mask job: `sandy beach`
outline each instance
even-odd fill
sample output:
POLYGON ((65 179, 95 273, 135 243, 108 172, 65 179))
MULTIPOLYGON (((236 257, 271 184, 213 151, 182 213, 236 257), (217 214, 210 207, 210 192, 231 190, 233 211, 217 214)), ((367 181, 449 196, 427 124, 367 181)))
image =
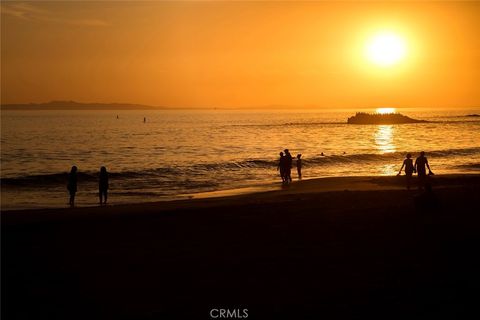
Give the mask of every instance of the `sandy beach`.
POLYGON ((211 309, 248 310, 248 319, 286 318, 292 319, 311 318, 321 319, 381 317, 386 319, 443 316, 454 318, 477 312, 479 282, 477 253, 480 242, 480 175, 438 175, 430 178, 434 194, 426 197, 416 188, 405 190, 405 177, 351 177, 318 179, 296 182, 286 188, 234 195, 201 195, 190 200, 98 207, 6 211, 2 213, 2 300, 5 319, 49 318, 54 319, 173 319, 178 318, 211 319, 211 309))

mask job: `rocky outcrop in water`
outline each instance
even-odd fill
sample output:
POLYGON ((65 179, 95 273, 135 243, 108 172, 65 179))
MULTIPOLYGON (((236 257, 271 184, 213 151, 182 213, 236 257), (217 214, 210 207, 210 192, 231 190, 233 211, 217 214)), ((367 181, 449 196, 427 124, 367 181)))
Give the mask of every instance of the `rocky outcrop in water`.
POLYGON ((394 124, 417 123, 424 123, 428 121, 423 120, 419 120, 410 118, 399 113, 381 114, 373 113, 375 114, 361 112, 357 112, 355 116, 349 117, 347 121, 348 124, 394 124))

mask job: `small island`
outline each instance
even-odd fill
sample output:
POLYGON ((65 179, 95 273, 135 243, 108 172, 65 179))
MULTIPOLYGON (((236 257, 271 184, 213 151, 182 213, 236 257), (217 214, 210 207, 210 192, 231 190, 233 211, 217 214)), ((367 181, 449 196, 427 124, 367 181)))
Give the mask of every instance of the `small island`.
POLYGON ((0 109, 2 110, 152 110, 167 109, 166 107, 152 106, 138 104, 120 103, 86 103, 71 101, 50 101, 52 102, 40 103, 16 104, 4 104, 0 105, 0 109))
POLYGON ((349 117, 347 121, 348 124, 394 124, 417 123, 424 123, 428 121, 423 120, 419 120, 410 118, 399 113, 390 113, 386 114, 374 113, 357 112, 355 116, 349 117))

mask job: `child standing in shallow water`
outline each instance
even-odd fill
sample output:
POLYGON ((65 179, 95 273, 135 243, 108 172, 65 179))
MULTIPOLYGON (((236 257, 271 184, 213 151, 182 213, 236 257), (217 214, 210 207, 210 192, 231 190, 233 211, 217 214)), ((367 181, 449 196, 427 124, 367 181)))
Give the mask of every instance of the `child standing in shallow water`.
POLYGON ((69 204, 72 208, 74 206, 75 194, 76 196, 77 188, 77 167, 73 165, 69 174, 68 178, 67 191, 68 189, 70 195, 69 204))
POLYGON ((301 173, 302 167, 302 161, 301 156, 302 156, 301 154, 297 154, 297 160, 296 162, 298 177, 300 181, 302 178, 302 171, 301 173))
POLYGON ((407 189, 410 190, 412 175, 414 173, 415 169, 413 164, 413 160, 411 159, 411 155, 409 152, 406 156, 406 158, 403 162, 402 166, 400 169, 398 174, 396 175, 398 176, 400 175, 403 168, 405 167, 407 189))
POLYGON ((281 178, 282 178, 282 182, 285 183, 285 158, 283 152, 280 152, 279 154, 280 156, 278 165, 277 170, 279 170, 281 178))
POLYGON ((107 196, 109 184, 108 181, 108 173, 106 169, 106 167, 102 166, 100 170, 99 179, 99 199, 100 205, 108 203, 107 202, 107 196), (102 197, 104 201, 102 203, 102 197))

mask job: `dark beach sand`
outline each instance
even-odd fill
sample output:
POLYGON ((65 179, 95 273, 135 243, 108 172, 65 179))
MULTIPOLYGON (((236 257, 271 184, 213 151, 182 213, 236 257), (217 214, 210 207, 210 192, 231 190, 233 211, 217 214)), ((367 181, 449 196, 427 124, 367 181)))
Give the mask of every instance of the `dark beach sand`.
POLYGON ((209 198, 170 202, 86 208, 10 211, 2 212, 2 319, 208 319, 211 308, 248 309, 248 319, 288 318, 293 319, 311 318, 318 319, 370 318, 396 319, 446 317, 453 319, 479 316, 480 265, 478 257, 480 249, 480 175, 434 176, 431 180, 437 201, 416 202, 417 190, 404 190, 404 177, 346 178, 317 179, 293 184, 289 189, 219 198, 209 198))

